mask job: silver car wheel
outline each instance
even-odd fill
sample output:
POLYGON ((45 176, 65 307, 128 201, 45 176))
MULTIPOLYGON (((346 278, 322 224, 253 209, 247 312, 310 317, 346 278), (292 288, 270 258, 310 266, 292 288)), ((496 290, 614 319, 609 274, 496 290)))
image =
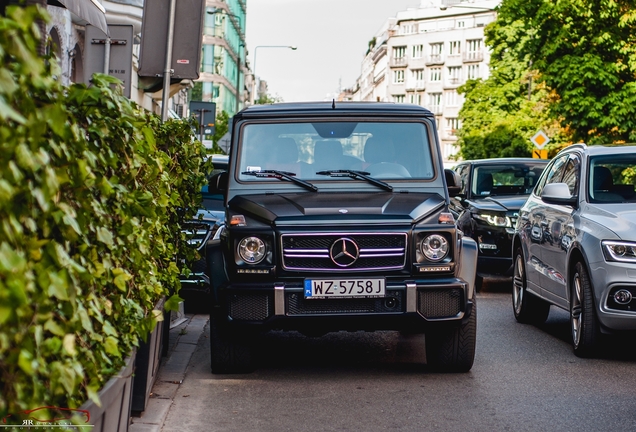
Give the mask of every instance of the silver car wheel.
POLYGON ((582 298, 582 289, 581 284, 580 277, 579 273, 576 273, 573 278, 574 290, 574 294, 571 300, 572 304, 571 307, 571 322, 573 342, 576 348, 580 343, 581 335, 581 328, 583 320, 581 304, 582 298))
POLYGON ((522 255, 517 255, 515 262, 513 278, 513 304, 516 315, 520 315, 523 302, 523 298, 525 289, 524 284, 524 271, 522 259, 522 255))

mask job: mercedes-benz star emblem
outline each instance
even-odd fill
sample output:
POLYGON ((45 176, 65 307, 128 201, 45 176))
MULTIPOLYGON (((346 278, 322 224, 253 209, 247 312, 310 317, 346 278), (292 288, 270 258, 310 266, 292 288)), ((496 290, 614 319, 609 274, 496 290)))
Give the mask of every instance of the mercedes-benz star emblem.
POLYGON ((340 238, 334 242, 330 249, 330 256, 332 261, 339 267, 347 267, 352 265, 359 259, 359 249, 357 244, 352 239, 346 238, 340 238))

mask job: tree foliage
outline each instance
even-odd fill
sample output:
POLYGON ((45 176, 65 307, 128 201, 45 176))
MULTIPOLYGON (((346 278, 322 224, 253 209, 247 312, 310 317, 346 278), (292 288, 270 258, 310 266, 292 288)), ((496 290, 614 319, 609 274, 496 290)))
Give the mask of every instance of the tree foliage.
POLYGON ((554 92, 553 102, 549 106, 551 115, 570 131, 575 141, 604 142, 636 141, 636 0, 506 0, 507 10, 511 15, 524 22, 532 29, 531 38, 521 50, 533 60, 533 66, 540 74, 539 78, 554 92))
MULTIPOLYGON (((494 157, 530 157, 532 145, 529 139, 540 127, 549 134, 555 143, 562 139, 562 132, 554 122, 548 118, 546 107, 550 101, 545 85, 537 85, 535 75, 530 67, 531 63, 530 58, 525 49, 532 35, 526 23, 509 10, 510 5, 504 0, 498 11, 497 20, 485 27, 486 45, 491 49, 490 76, 484 80, 470 80, 458 90, 465 94, 465 101, 460 112, 462 127, 459 132, 460 155, 465 159, 472 159, 494 157)), ((518 6, 526 8, 527 4, 518 6)))
POLYGON ((41 37, 36 22, 47 17, 41 8, 8 7, 6 17, 0 17, 0 417, 43 406, 76 407, 89 398, 95 400, 100 387, 123 365, 124 359, 161 317, 161 311, 152 311, 159 298, 178 292, 183 263, 191 259, 194 253, 181 234, 181 223, 192 218, 200 201, 199 191, 205 180, 204 148, 192 139, 192 125, 186 122, 161 122, 121 95, 121 87, 115 91, 110 86, 122 83, 109 76, 95 75, 91 88, 79 83, 64 89, 57 79, 60 70, 54 58, 41 58, 36 51, 41 37))

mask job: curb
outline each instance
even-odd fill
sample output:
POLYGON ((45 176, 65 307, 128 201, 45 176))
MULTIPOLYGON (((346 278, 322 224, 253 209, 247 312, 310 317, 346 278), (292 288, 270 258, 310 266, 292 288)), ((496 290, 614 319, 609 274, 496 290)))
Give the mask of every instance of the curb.
POLYGON ((185 377, 187 367, 209 320, 209 316, 202 314, 186 314, 184 322, 169 330, 169 343, 168 356, 163 358, 159 369, 157 379, 152 388, 151 395, 146 408, 139 417, 133 417, 128 429, 129 432, 160 432, 178 389, 185 377))

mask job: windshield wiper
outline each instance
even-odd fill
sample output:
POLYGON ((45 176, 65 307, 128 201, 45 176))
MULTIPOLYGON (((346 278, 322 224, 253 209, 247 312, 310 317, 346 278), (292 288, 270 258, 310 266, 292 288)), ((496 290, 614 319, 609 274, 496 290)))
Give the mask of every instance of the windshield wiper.
POLYGON ((240 174, 247 175, 252 175, 256 177, 269 178, 276 178, 282 181, 284 179, 288 180, 298 185, 302 186, 311 191, 316 192, 319 190, 315 185, 295 177, 295 173, 283 171, 275 170, 256 170, 254 171, 245 171, 240 174))
POLYGON ((381 188, 390 192, 393 192, 393 187, 385 182, 381 181, 369 176, 370 172, 351 170, 327 170, 323 171, 316 172, 317 175, 328 175, 332 177, 348 177, 356 179, 363 179, 381 188))

